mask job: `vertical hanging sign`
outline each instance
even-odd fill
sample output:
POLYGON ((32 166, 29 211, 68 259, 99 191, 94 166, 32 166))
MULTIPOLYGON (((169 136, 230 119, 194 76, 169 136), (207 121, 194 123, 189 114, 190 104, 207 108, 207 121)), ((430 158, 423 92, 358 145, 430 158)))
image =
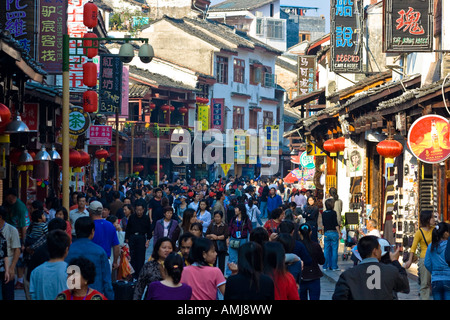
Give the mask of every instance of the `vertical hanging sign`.
POLYGON ((362 49, 363 41, 363 17, 362 0, 331 0, 331 39, 331 71, 335 72, 350 73, 358 73, 363 72, 363 53, 362 49))
POLYGON ((383 46, 385 52, 431 52, 433 48, 433 25, 434 15, 433 17, 434 4, 433 0, 405 0, 399 1, 389 0, 385 0, 383 4, 384 27, 383 30, 383 46))
POLYGON ((315 90, 315 84, 316 80, 315 73, 315 56, 305 55, 298 57, 298 95, 302 95, 306 94, 315 90))
POLYGON ((123 64, 118 55, 106 54, 104 55, 100 55, 100 65, 99 88, 99 113, 111 115, 121 111, 122 103, 122 80, 123 64))

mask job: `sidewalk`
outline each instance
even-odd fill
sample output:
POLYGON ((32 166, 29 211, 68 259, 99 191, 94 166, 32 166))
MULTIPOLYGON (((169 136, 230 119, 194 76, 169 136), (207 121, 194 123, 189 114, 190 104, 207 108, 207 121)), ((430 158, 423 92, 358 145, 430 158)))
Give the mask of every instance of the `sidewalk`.
MULTIPOLYGON (((344 244, 340 242, 338 253, 338 266, 341 271, 330 271, 332 270, 323 271, 324 277, 333 283, 337 282, 342 272, 353 267, 353 262, 350 258, 344 261, 342 257, 344 250, 344 244)), ((410 294, 399 294, 399 300, 419 300, 418 294, 419 290, 418 279, 418 273, 417 264, 413 264, 407 271, 410 285, 410 294)), ((347 253, 350 251, 347 249, 347 253)), ((402 261, 399 262, 402 263, 402 261)))

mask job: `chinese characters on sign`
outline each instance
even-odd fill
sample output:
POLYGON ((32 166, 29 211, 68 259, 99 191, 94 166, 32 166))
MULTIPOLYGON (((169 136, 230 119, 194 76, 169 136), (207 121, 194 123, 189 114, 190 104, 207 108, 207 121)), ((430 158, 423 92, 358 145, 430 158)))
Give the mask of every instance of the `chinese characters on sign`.
POLYGON ((27 125, 30 131, 38 131, 39 111, 38 113, 39 108, 39 104, 37 103, 24 103, 23 110, 22 114, 21 112, 22 121, 24 121, 27 125))
POLYGON ((71 135, 81 135, 85 133, 88 129, 90 125, 90 117, 89 113, 86 113, 82 107, 77 106, 73 106, 70 108, 69 119, 69 131, 71 135))
POLYGON ((362 31, 363 29, 362 0, 331 0, 331 70, 335 72, 354 73, 363 72, 362 49, 362 31))
POLYGON ((424 52, 432 50, 433 28, 433 0, 406 0, 400 1, 386 0, 384 4, 384 20, 385 26, 384 31, 384 48, 385 52, 424 52))
POLYGON ((115 114, 116 112, 120 112, 122 104, 122 80, 123 64, 118 55, 101 55, 100 58, 99 95, 99 113, 106 114, 115 114))
POLYGON ((37 60, 44 65, 45 70, 49 73, 61 73, 63 58, 62 56, 63 36, 66 32, 67 17, 66 12, 66 1, 58 0, 40 0, 39 13, 39 40, 38 45, 39 47, 37 60))
POLYGON ((212 117, 211 122, 211 128, 220 130, 222 133, 224 130, 224 99, 212 99, 212 103, 211 104, 212 108, 211 117, 212 117))
POLYGON ((205 131, 210 129, 209 126, 209 118, 210 120, 209 113, 209 106, 207 105, 202 104, 198 104, 198 121, 201 122, 202 126, 202 131, 205 131))
POLYGON ((88 142, 89 145, 106 146, 111 146, 112 144, 112 126, 102 125, 93 125, 89 127, 88 134, 89 139, 88 142))
POLYGON ((35 53, 34 46, 36 42, 35 35, 36 35, 35 26, 36 25, 34 7, 35 9, 35 1, 31 0, 5 0, 0 2, 0 23, 5 31, 8 31, 14 39, 18 41, 21 47, 33 58, 35 53))
POLYGON ((302 95, 306 94, 315 90, 315 80, 316 82, 315 73, 315 56, 308 56, 299 56, 298 61, 298 95, 302 95))

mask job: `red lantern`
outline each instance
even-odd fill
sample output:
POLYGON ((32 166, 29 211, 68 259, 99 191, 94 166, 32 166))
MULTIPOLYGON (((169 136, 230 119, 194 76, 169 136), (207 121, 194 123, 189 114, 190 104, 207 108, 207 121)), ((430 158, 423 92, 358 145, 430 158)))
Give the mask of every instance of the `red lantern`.
POLYGON ((80 154, 77 150, 73 149, 70 149, 69 152, 69 166, 72 167, 78 167, 81 165, 79 165, 82 159, 80 154))
POLYGON ((345 139, 344 137, 340 137, 336 139, 334 139, 334 143, 336 150, 336 152, 343 152, 345 149, 345 139))
POLYGON ((336 153, 337 151, 337 149, 334 142, 336 140, 334 139, 329 139, 323 143, 323 149, 326 151, 330 153, 336 153))
POLYGON ((89 165, 91 160, 90 157, 90 155, 86 152, 81 150, 79 151, 78 151, 80 155, 80 162, 78 166, 81 167, 89 165))
POLYGON ((378 143, 376 149, 377 147, 377 152, 382 156, 386 158, 394 158, 400 155, 403 151, 403 145, 399 142, 395 140, 388 139, 378 143))
POLYGON ((167 111, 169 111, 171 106, 167 104, 165 104, 161 106, 161 111, 162 109, 163 113, 167 113, 167 111))
POLYGON ((85 26, 89 28, 93 28, 97 26, 98 20, 98 7, 91 1, 90 1, 84 5, 83 10, 83 22, 85 26))
POLYGON ((170 113, 174 111, 175 109, 175 107, 171 105, 169 107, 169 111, 170 113))
MULTIPOLYGON (((84 55, 85 55, 89 58, 92 58, 98 55, 98 41, 88 40, 84 41, 83 40, 83 45, 87 47, 93 47, 91 48, 85 48, 83 49, 84 55)), ((92 32, 88 32, 83 35, 83 38, 98 38, 96 34, 92 32)))
POLYGON ((3 128, 7 126, 11 121, 11 113, 9 108, 5 105, 0 103, 0 127, 3 128))
POLYGON ((88 90, 83 93, 83 108, 85 112, 90 113, 96 112, 98 108, 98 95, 96 91, 94 90, 88 90))
POLYGON ((156 104, 152 103, 150 103, 149 106, 150 111, 151 111, 155 110, 156 106, 156 104))
POLYGON ((185 115, 188 111, 188 109, 187 108, 183 106, 184 107, 179 108, 179 112, 183 115, 185 115))
POLYGON ((141 164, 135 164, 133 167, 133 172, 142 172, 144 170, 144 166, 141 164))
POLYGON ((101 159, 107 159, 105 158, 109 157, 109 152, 107 150, 103 149, 100 149, 95 152, 95 157, 100 160, 101 159))
MULTIPOLYGON (((110 157, 110 158, 114 163, 116 160, 116 154, 111 154, 110 157)), ((119 155, 119 161, 123 160, 122 159, 122 155, 120 153, 119 155)))
POLYGON ((97 82, 97 67, 95 63, 93 62, 87 62, 83 64, 83 84, 89 87, 93 87, 96 86, 97 82))

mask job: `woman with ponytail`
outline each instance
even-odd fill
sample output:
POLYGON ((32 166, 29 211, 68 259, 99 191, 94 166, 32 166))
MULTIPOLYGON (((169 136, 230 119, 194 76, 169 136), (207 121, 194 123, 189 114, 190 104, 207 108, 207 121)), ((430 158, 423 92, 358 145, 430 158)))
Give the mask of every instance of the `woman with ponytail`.
POLYGON ((450 267, 445 260, 445 252, 448 244, 448 240, 450 232, 450 225, 444 222, 441 222, 436 226, 432 232, 432 242, 428 247, 425 258, 424 264, 431 274, 431 281, 432 295, 434 300, 450 300, 450 267))
POLYGON ((164 262, 165 276, 164 280, 150 283, 148 288, 146 300, 191 300, 192 288, 186 284, 180 283, 181 277, 183 270, 183 261, 181 256, 173 252, 167 256, 164 262))

